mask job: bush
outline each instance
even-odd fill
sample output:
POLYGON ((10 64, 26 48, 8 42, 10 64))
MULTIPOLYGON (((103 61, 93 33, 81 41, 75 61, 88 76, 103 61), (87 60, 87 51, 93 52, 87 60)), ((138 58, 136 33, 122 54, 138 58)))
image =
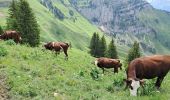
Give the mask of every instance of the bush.
POLYGON ((0 56, 6 56, 8 53, 6 49, 4 47, 0 46, 0 56))
POLYGON ((142 89, 142 87, 141 87, 138 92, 140 95, 148 95, 146 96, 150 95, 154 95, 156 93, 156 89, 154 83, 155 85, 155 79, 151 80, 153 81, 146 81, 142 89))
POLYGON ((6 43, 8 45, 16 45, 16 43, 12 40, 7 40, 6 43))
POLYGON ((99 78, 99 71, 95 68, 96 69, 92 69, 90 74, 93 80, 98 80, 99 78))

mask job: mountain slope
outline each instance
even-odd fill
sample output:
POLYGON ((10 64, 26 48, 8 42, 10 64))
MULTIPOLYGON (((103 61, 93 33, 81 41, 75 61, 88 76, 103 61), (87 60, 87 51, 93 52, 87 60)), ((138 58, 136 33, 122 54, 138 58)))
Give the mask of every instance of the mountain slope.
POLYGON ((118 0, 120 1, 114 0, 70 0, 70 1, 78 11, 90 21, 95 24, 102 28, 106 33, 112 34, 116 36, 118 40, 118 42, 131 46, 132 42, 136 40, 140 42, 142 47, 145 52, 157 53, 161 53, 164 54, 168 52, 169 52, 170 46, 167 45, 170 43, 170 39, 167 38, 170 37, 170 31, 168 31, 168 27, 167 27, 170 23, 170 14, 167 12, 162 11, 154 9, 150 4, 143 0, 118 0), (165 48, 163 49, 165 50, 160 49, 159 47, 165 48))
MULTIPOLYGON (((10 41, 2 41, 0 44, 0 58, 1 56, 0 65, 0 80, 2 85, 2 77, 6 77, 5 84, 4 86, 7 91, 8 99, 13 100, 97 100, 95 99, 102 100, 161 100, 165 100, 169 99, 170 95, 170 74, 167 75, 162 84, 160 92, 156 92, 153 86, 155 81, 145 81, 145 88, 143 92, 141 87, 139 90, 139 95, 141 96, 135 97, 129 96, 129 90, 124 90, 125 84, 123 83, 123 79, 126 78, 124 67, 118 74, 113 74, 113 69, 109 69, 105 71, 104 75, 102 75, 102 69, 98 68, 89 62, 96 60, 85 52, 73 48, 68 50, 69 57, 68 61, 64 61, 64 54, 63 52, 59 55, 56 56, 52 51, 44 50, 40 47, 33 48, 22 45, 15 45, 10 41)), ((2 95, 1 85, 0 86, 0 90, 1 96, 2 95)))
MULTIPOLYGON (((59 1, 55 2, 52 3, 63 12, 66 18, 64 20, 60 20, 54 16, 55 15, 48 10, 50 9, 48 9, 40 3, 40 0, 28 0, 28 3, 29 1, 31 7, 35 13, 39 26, 40 24, 41 34, 41 41, 45 41, 43 42, 50 41, 62 41, 71 42, 73 47, 75 47, 82 50, 87 50, 87 48, 89 44, 92 33, 97 32, 98 32, 101 34, 100 30, 95 26, 89 23, 89 21, 84 18, 71 7, 67 7, 60 2, 59 1), (71 9, 74 13, 73 17, 76 18, 76 21, 73 21, 69 14, 69 10, 71 9)), ((5 25, 6 20, 5 19, 7 15, 7 12, 8 6, 11 0, 0 0, 0 22, 2 26, 6 26, 5 25)))

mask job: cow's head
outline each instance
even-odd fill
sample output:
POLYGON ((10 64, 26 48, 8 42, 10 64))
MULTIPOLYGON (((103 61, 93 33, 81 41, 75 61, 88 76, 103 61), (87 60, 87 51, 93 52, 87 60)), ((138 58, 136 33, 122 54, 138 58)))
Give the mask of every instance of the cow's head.
POLYGON ((91 64, 92 64, 97 66, 98 62, 98 59, 96 59, 96 60, 91 62, 91 64))
POLYGON ((130 93, 132 96, 137 96, 137 91, 140 86, 144 84, 144 80, 134 79, 124 79, 124 80, 126 83, 126 88, 129 87, 130 93))

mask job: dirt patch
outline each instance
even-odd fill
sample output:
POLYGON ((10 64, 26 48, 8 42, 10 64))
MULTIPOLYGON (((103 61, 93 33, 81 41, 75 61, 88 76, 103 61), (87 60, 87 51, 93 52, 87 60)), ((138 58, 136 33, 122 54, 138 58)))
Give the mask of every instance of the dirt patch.
POLYGON ((1 70, 0 73, 0 100, 9 100, 8 89, 7 85, 6 84, 7 77, 6 76, 1 70))
POLYGON ((0 17, 4 17, 5 16, 1 11, 0 13, 0 17))

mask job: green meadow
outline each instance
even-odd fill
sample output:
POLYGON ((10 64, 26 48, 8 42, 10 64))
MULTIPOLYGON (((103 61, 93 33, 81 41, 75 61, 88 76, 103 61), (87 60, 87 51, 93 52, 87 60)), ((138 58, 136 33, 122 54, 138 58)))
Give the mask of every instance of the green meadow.
POLYGON ((85 52, 74 48, 68 50, 69 57, 68 61, 65 61, 63 52, 59 55, 55 55, 55 53, 48 50, 43 50, 45 49, 41 47, 32 48, 28 46, 24 45, 17 45, 12 41, 10 40, 5 42, 1 41, 0 44, 0 67, 1 77, 3 76, 5 80, 4 84, 7 90, 6 95, 10 95, 9 96, 11 100, 71 100, 129 100, 137 100, 135 99, 144 100, 168 100, 170 97, 170 75, 167 75, 162 85, 161 92, 157 92, 154 88, 154 84, 152 80, 146 82, 144 91, 141 87, 137 97, 131 97, 128 90, 124 90, 125 86, 123 79, 126 78, 125 71, 125 65, 123 70, 116 74, 113 73, 113 69, 107 69, 106 73, 102 74, 102 70, 91 64, 95 59, 85 52), (54 93, 58 95, 54 96, 54 93))

